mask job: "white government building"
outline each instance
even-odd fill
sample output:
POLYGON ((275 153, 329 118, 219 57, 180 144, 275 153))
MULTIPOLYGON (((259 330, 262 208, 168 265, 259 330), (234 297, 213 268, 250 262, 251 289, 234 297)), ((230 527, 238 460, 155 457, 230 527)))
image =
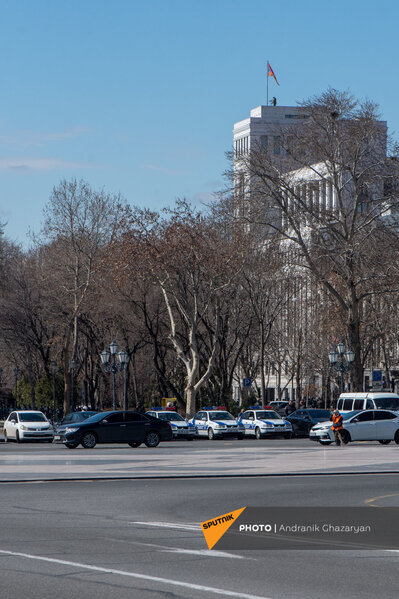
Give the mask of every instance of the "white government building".
MULTIPOLYGON (((334 187, 329 180, 327 163, 316 163, 310 168, 293 169, 289 154, 280 143, 282 134, 296 126, 303 125, 308 116, 303 108, 290 106, 258 106, 250 111, 249 117, 234 124, 233 135, 233 144, 235 160, 235 186, 238 197, 246 197, 252 193, 246 180, 245 172, 240 163, 240 157, 248 153, 253 149, 262 149, 273 155, 281 161, 282 171, 287 173, 287 181, 297 197, 301 197, 302 201, 308 205, 312 204, 312 209, 320 212, 332 214, 337 210, 337 201, 334 187)), ((293 398, 297 399, 295 381, 273 375, 273 369, 267 375, 267 400, 278 399, 278 387, 283 388, 282 399, 293 398)), ((387 124, 384 120, 379 122, 382 143, 380 147, 386 157, 387 124)), ((304 386, 312 384, 318 389, 317 395, 321 397, 321 377, 316 375, 304 382, 304 386)), ((238 383, 234 391, 234 397, 238 402, 242 388, 242 382, 240 387, 238 383)), ((303 291, 298 293, 298 300, 300 293, 305 299, 308 292, 306 283, 303 291)), ((371 381, 372 375, 370 370, 365 370, 365 376, 371 381)), ((253 387, 260 387, 259 380, 252 382, 253 387)), ((370 193, 380 194, 381 190, 376 189, 370 193)), ((237 207, 238 212, 247 208, 237 207)), ((346 175, 342 172, 342 183, 346 175)), ((287 144, 287 136, 283 142, 287 144)), ((391 212, 387 210, 387 218, 391 212)))

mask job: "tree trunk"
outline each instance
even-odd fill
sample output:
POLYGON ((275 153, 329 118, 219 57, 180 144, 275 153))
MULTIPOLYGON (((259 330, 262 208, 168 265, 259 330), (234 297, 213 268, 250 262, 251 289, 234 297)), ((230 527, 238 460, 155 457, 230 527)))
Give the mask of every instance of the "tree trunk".
POLYGON ((196 391, 195 387, 191 382, 186 388, 185 392, 186 396, 186 415, 188 418, 192 418, 195 414, 196 408, 196 391))
POLYGON ((351 371, 351 391, 355 392, 359 392, 363 391, 363 367, 361 357, 361 347, 360 324, 359 310, 358 301, 353 302, 348 315, 348 337, 349 347, 354 353, 354 360, 351 371))
POLYGON ((264 328, 263 323, 261 323, 260 330, 260 369, 261 395, 261 399, 262 407, 266 402, 266 397, 265 376, 265 364, 264 355, 265 347, 264 332, 264 328))

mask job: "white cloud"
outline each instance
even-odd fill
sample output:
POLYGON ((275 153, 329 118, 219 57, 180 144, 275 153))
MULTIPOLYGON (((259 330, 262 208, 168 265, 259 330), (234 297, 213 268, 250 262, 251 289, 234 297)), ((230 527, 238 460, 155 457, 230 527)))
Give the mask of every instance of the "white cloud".
POLYGON ((0 135, 0 143, 1 143, 15 147, 41 146, 49 142, 53 142, 76 138, 89 132, 90 130, 86 127, 77 126, 66 130, 57 132, 37 132, 29 130, 24 130, 18 131, 12 134, 0 135))
POLYGON ((12 172, 44 171, 49 171, 64 168, 78 168, 86 166, 82 163, 72 162, 49 158, 35 158, 27 157, 9 158, 0 158, 0 170, 12 172))

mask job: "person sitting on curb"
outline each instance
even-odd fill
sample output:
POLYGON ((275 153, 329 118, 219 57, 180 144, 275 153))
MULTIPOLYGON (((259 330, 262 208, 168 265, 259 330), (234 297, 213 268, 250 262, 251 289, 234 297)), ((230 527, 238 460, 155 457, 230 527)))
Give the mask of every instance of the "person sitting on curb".
POLYGON ((332 419, 332 427, 331 427, 334 433, 335 442, 337 446, 339 446, 344 443, 342 436, 343 424, 343 418, 339 411, 337 409, 333 412, 332 419))

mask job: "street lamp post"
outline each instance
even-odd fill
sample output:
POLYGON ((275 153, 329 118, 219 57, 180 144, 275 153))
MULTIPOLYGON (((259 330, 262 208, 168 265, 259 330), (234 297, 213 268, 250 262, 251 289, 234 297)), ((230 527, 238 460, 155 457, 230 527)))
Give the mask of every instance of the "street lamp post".
POLYGON ((56 380, 57 366, 57 362, 53 361, 51 364, 52 377, 53 381, 53 422, 57 421, 56 420, 56 380))
POLYGON ((330 366, 334 371, 339 372, 340 376, 340 393, 344 392, 344 374, 350 370, 352 366, 355 356, 354 352, 350 349, 346 350, 345 344, 341 340, 336 346, 336 348, 329 352, 328 356, 329 358, 330 366))
POLYGON ((126 373, 129 360, 129 356, 126 351, 122 350, 117 353, 118 346, 114 340, 110 345, 110 350, 105 349, 100 355, 103 368, 106 373, 112 373, 113 391, 113 410, 117 410, 116 391, 116 373, 124 370, 124 410, 127 410, 127 392, 126 373), (116 354, 118 357, 119 362, 116 362, 116 354))
POLYGON ((77 362, 73 359, 72 358, 70 362, 71 382, 71 412, 73 412, 74 408, 74 372, 77 365, 77 362))

